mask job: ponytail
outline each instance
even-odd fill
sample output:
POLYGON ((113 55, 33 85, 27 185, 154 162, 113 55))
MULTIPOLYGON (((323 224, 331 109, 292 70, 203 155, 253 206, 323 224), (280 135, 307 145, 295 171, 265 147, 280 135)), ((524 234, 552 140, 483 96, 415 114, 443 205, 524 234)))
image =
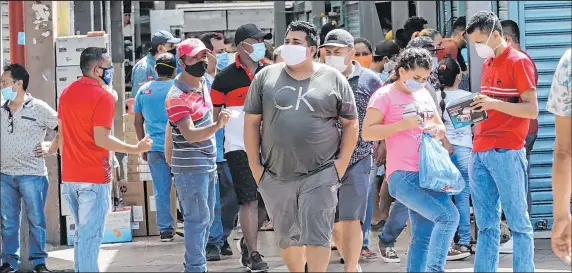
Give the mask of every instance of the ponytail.
MULTIPOLYGON (((438 67, 437 72, 439 83, 439 88, 441 91, 441 102, 439 103, 442 113, 446 112, 445 111, 446 102, 445 102, 446 94, 444 90, 446 87, 450 87, 454 86, 457 77, 461 72, 460 66, 456 60, 449 58, 447 58, 440 62, 438 67)), ((441 118, 443 119, 444 113, 441 118)))

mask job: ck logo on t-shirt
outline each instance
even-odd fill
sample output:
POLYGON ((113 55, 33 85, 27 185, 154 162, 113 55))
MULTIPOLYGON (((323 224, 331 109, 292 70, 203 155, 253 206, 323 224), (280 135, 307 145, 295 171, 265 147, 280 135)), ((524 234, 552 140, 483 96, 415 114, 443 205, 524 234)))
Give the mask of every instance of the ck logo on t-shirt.
POLYGON ((302 86, 298 90, 291 86, 285 86, 279 89, 278 89, 274 96, 274 103, 277 109, 284 110, 288 110, 294 108, 295 111, 299 110, 301 106, 300 105, 302 101, 313 113, 314 109, 306 97, 306 96, 315 90, 315 88, 310 88, 305 93, 302 86), (297 96, 292 96, 291 91, 296 92, 297 96))

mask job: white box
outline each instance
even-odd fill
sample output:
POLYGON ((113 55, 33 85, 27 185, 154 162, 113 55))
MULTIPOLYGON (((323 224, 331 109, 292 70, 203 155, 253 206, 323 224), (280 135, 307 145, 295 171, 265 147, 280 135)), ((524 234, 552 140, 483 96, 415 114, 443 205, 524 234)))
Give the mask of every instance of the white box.
MULTIPOLYGON (((107 214, 106 219, 102 243, 104 244, 109 243, 132 242, 132 236, 131 209, 128 207, 121 210, 110 212, 107 214)), ((73 245, 76 238, 75 231, 76 233, 76 227, 75 222, 72 216, 66 216, 67 245, 73 245)))
POLYGON ((58 37, 56 39, 56 66, 79 66, 80 62, 80 56, 83 50, 89 47, 101 47, 106 48, 110 51, 109 35, 106 34, 102 36, 93 36, 89 37, 85 35, 58 37))
POLYGON ((61 94, 65 87, 66 87, 70 84, 78 79, 83 75, 79 66, 65 66, 63 67, 56 67, 56 85, 57 97, 58 99, 61 95, 61 94))

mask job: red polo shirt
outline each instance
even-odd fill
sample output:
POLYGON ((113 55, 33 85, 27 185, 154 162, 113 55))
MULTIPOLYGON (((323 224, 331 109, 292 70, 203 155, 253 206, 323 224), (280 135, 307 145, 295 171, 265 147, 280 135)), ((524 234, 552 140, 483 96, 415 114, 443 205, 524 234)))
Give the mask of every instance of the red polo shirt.
MULTIPOLYGON (((499 56, 493 59, 488 59, 484 62, 483 67, 481 85, 481 93, 488 96, 511 103, 516 103, 520 102, 520 95, 524 92, 531 89, 536 90, 536 83, 533 63, 525 54, 508 46, 499 56)), ((529 126, 529 119, 516 117, 494 110, 488 110, 488 119, 477 124, 474 139, 473 152, 481 152, 497 148, 512 149, 514 150, 521 149, 524 145, 529 126)))
MULTIPOLYGON (((528 134, 533 134, 538 132, 538 127, 539 127, 537 119, 530 119, 530 122, 528 134)), ((534 67, 535 79, 535 83, 538 84, 538 79, 539 77, 537 68, 533 60, 532 59, 525 51, 521 50, 520 52, 521 52, 527 56, 531 61, 534 67)))
POLYGON ((86 77, 82 77, 65 88, 60 97, 58 109, 58 117, 63 125, 58 129, 62 131, 63 139, 62 162, 62 182, 79 182, 101 184, 111 182, 110 151, 106 150, 95 145, 94 134, 94 126, 112 128, 115 105, 115 98, 95 80, 86 77))

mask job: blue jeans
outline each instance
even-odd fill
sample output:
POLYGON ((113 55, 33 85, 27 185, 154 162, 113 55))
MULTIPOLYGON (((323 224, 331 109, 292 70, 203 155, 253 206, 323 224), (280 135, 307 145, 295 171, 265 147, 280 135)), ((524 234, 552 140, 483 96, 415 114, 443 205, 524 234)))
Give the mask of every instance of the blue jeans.
POLYGON ((467 147, 454 145, 454 152, 450 159, 460 172, 466 184, 464 190, 460 193, 454 196, 455 204, 459 212, 460 217, 458 229, 458 233, 459 239, 458 243, 462 245, 469 245, 470 243, 471 232, 470 219, 470 191, 468 169, 469 161, 471 153, 471 148, 467 147))
POLYGON ((172 185, 171 168, 166 162, 164 152, 150 151, 148 154, 148 163, 153 181, 154 198, 155 198, 157 213, 157 223, 159 232, 173 232, 174 230, 173 226, 174 224, 173 216, 171 215, 170 200, 171 189, 172 185))
POLYGON ((45 250, 46 238, 46 222, 44 210, 48 189, 48 180, 46 176, 12 176, 1 174, 1 188, 0 193, 2 225, 1 231, 2 241, 2 259, 3 263, 7 263, 17 270, 19 263, 20 238, 21 202, 23 201, 26 212, 29 225, 29 259, 34 267, 40 264, 45 264, 45 260, 48 255, 45 250))
POLYGON ((395 200, 385 225, 382 231, 378 236, 380 244, 385 247, 394 247, 396 241, 399 236, 405 227, 409 216, 409 209, 404 205, 397 200, 395 200))
POLYGON ((515 272, 534 272, 534 250, 533 229, 527 211, 527 166, 525 148, 519 150, 493 149, 483 152, 472 153, 469 165, 470 188, 477 225, 479 229, 474 269, 475 272, 496 272, 498 267, 499 255, 501 205, 512 233, 514 243, 513 266, 515 272))
POLYGON ((184 226, 184 243, 185 247, 184 264, 185 272, 205 272, 207 269, 205 251, 209 235, 208 231, 214 220, 214 210, 216 199, 216 187, 217 181, 216 176, 216 172, 208 173, 193 173, 175 174, 175 185, 179 201, 183 208, 184 226))
POLYGON ((374 193, 376 190, 376 184, 375 182, 377 174, 377 166, 373 165, 369 177, 370 185, 368 196, 366 212, 366 216, 362 225, 363 241, 362 247, 369 247, 369 237, 371 229, 372 221, 374 193))
POLYGON ((459 214, 449 195, 421 188, 419 184, 419 172, 400 171, 396 171, 389 177, 389 194, 409 208, 409 214, 411 221, 412 237, 408 252, 406 272, 444 272, 444 267, 446 262, 446 258, 457 227, 459 222, 459 214))
POLYGON ((76 227, 76 238, 74 242, 74 268, 75 272, 99 272, 98 259, 100 248, 103 238, 106 217, 109 210, 110 203, 111 183, 103 184, 86 183, 74 182, 63 182, 64 197, 68 202, 76 227))
POLYGON ((216 246, 220 250, 224 243, 230 235, 234 227, 234 221, 238 213, 239 208, 234 187, 230 173, 230 170, 226 162, 218 162, 217 165, 218 183, 216 187, 216 197, 214 221, 209 231, 209 236, 208 245, 216 246))

